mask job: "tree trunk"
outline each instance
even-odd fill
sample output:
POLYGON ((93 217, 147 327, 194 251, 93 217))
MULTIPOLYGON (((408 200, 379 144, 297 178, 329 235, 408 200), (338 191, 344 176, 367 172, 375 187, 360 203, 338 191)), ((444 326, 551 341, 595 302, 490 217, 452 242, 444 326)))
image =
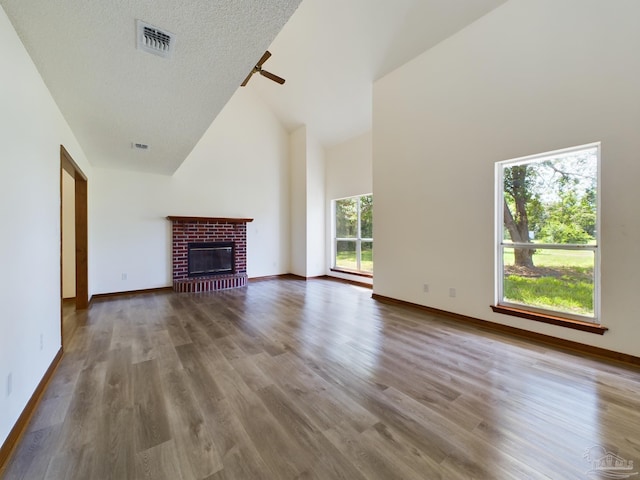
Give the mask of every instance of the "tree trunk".
POLYGON ((535 250, 528 248, 514 248, 514 261, 516 266, 520 266, 530 268, 534 267, 533 259, 533 255, 535 250))
MULTIPOLYGON (((516 209, 521 222, 515 221, 506 201, 504 201, 504 223, 510 235, 511 239, 514 243, 526 243, 530 242, 528 227, 528 221, 525 210, 526 200, 516 198, 516 209)), ((516 266, 532 268, 534 267, 533 259, 534 249, 526 248, 514 248, 514 261, 516 266)))

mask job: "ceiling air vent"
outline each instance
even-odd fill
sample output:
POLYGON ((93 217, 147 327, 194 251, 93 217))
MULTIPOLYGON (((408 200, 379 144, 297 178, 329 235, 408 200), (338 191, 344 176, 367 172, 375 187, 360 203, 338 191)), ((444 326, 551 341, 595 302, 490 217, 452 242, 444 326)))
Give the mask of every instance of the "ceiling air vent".
POLYGON ((175 37, 172 33, 165 31, 137 19, 137 47, 142 50, 166 58, 170 57, 174 47, 175 41, 175 37))

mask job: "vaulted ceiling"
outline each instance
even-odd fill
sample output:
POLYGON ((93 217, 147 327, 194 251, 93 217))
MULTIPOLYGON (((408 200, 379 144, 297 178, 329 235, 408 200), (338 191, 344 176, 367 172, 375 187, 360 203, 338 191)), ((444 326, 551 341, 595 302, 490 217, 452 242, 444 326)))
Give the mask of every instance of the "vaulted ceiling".
POLYGON ((371 128, 371 101, 373 81, 468 25, 507 0, 304 0, 296 12, 300 0, 165 0, 89 2, 85 0, 0 0, 2 5, 90 162, 98 166, 170 174, 178 168, 266 49, 274 54, 264 67, 288 80, 281 86, 255 75, 246 87, 255 90, 289 130, 305 124, 323 144, 329 146, 371 128), (163 58, 136 48, 136 20, 141 20, 175 35, 175 46, 170 58, 163 58), (132 148, 134 142, 150 145, 146 151, 132 148))
POLYGON ((267 80, 261 81, 252 80, 248 87, 256 90, 289 130, 304 124, 312 134, 325 146, 331 146, 370 129, 372 120, 372 92, 373 82, 462 29, 507 0, 304 0, 270 47, 273 56, 264 67, 286 78, 288 83, 281 87, 267 80))

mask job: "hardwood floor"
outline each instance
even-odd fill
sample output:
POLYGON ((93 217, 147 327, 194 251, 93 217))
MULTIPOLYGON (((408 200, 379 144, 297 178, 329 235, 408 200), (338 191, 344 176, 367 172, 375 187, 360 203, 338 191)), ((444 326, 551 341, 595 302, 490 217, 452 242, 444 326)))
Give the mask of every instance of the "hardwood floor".
POLYGON ((571 479, 606 478, 604 472, 591 472, 591 463, 608 451, 635 464, 630 473, 640 471, 640 371, 489 333, 400 306, 382 304, 370 299, 371 290, 329 281, 282 279, 251 283, 247 288, 206 294, 157 293, 95 302, 80 323, 28 429, 2 477, 7 480, 130 479, 176 480, 285 479, 571 479))

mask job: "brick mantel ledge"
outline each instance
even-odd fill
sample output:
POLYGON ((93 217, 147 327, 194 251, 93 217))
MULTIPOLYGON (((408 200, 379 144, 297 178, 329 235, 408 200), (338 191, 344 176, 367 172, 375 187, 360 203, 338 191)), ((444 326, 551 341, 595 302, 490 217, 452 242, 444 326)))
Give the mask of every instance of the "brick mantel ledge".
POLYGON ((228 218, 206 217, 182 216, 167 216, 167 220, 168 219, 175 222, 214 222, 237 223, 248 223, 254 220, 251 218, 228 218))

